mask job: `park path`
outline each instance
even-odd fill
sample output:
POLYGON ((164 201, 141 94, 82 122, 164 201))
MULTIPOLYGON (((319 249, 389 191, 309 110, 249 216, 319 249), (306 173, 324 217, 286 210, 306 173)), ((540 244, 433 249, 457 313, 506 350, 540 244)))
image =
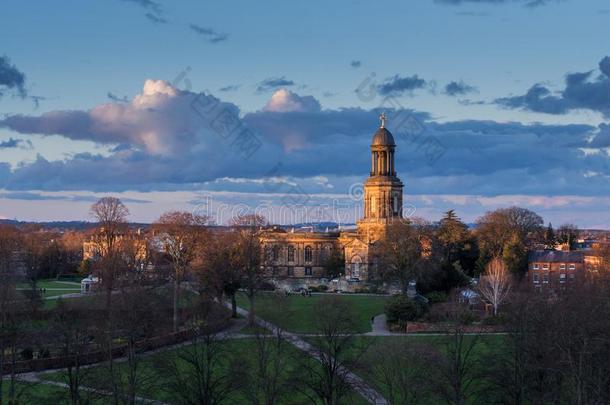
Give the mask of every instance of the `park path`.
MULTIPOLYGON (((61 388, 69 390, 70 386, 68 384, 60 382, 48 380, 44 380, 40 378, 39 373, 34 372, 30 373, 21 374, 17 376, 17 380, 25 383, 36 384, 42 384, 61 388)), ((103 396, 111 397, 113 396, 112 392, 108 391, 84 386, 80 386, 79 390, 103 396)), ((135 399, 139 404, 162 405, 171 405, 164 402, 153 400, 147 398, 136 396, 135 399)))
MULTIPOLYGON (((366 399, 369 403, 377 405, 389 405, 389 402, 377 391, 372 387, 363 379, 351 371, 343 369, 341 371, 346 373, 348 382, 356 392, 366 399)), ((303 351, 320 362, 320 358, 315 348, 311 344, 307 342, 298 334, 287 332, 281 329, 281 334, 287 341, 300 350, 303 351)), ((255 316, 254 321, 259 326, 275 333, 280 332, 280 329, 275 325, 259 317, 255 316)), ((237 313, 247 318, 250 312, 238 306, 237 313)), ((225 302, 225 305, 230 308, 231 306, 230 302, 225 302)))
POLYGON ((390 336, 394 334, 389 331, 387 324, 387 317, 384 313, 373 317, 372 327, 372 331, 364 334, 364 335, 369 336, 390 336))

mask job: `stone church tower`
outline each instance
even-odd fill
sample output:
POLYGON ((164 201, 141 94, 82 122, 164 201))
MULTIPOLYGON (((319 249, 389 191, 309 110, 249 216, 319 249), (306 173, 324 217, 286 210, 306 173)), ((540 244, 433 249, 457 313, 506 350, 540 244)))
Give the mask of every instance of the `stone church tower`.
POLYGON ((395 169, 395 144, 393 136, 385 127, 385 114, 382 114, 380 127, 373 136, 371 144, 371 169, 369 178, 364 182, 364 217, 357 222, 359 237, 371 244, 384 236, 388 226, 394 220, 402 217, 403 197, 403 184, 397 176, 395 169))
POLYGON ((395 144, 393 136, 385 127, 385 114, 381 114, 381 127, 375 132, 371 144, 371 166, 370 175, 364 183, 364 215, 357 223, 357 229, 326 232, 288 232, 280 228, 263 232, 261 238, 264 245, 266 274, 277 280, 281 279, 304 283, 319 283, 319 279, 326 276, 324 263, 334 252, 341 250, 345 259, 345 269, 344 278, 348 280, 348 287, 354 289, 371 278, 377 267, 375 252, 376 242, 385 237, 389 225, 402 217, 403 195, 403 184, 396 175, 395 166, 395 144))

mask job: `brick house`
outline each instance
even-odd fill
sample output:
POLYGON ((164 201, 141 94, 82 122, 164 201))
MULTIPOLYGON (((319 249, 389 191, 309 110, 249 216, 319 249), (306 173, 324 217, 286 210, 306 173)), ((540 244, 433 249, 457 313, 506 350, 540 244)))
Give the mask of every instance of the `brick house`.
POLYGON ((586 278, 585 252, 579 251, 538 250, 530 252, 528 259, 528 269, 527 278, 528 284, 537 291, 552 291, 557 292, 565 289, 577 282, 581 282, 586 278))

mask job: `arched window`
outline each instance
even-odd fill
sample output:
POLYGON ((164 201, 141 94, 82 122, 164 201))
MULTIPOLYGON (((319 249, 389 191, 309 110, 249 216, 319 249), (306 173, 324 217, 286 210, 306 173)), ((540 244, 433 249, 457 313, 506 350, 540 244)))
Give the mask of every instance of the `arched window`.
POLYGON ((295 251, 294 246, 290 245, 289 247, 288 245, 288 262, 294 262, 295 260, 295 251))
POLYGON ((313 257, 312 250, 311 246, 307 246, 305 247, 304 256, 305 262, 312 262, 313 257))
POLYGON ((360 276, 360 272, 362 261, 361 257, 357 255, 356 255, 352 257, 350 265, 351 275, 351 277, 355 278, 359 278, 360 276))
POLYGON ((273 248, 273 260, 276 261, 279 259, 280 247, 278 245, 274 245, 273 248))

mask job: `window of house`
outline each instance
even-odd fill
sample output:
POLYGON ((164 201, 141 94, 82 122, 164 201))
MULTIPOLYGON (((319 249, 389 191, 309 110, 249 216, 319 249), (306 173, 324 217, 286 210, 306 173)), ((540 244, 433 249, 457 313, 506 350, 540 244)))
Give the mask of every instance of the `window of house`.
POLYGON ((565 283, 566 279, 566 274, 560 274, 560 283, 565 283))
POLYGON ((548 284, 549 282, 549 274, 547 273, 543 275, 543 282, 544 284, 548 284))
POLYGON ((566 269, 566 265, 565 263, 561 263, 560 266, 560 270, 564 270, 566 269))
POLYGON ((534 284, 538 284, 539 282, 539 274, 533 274, 533 282, 534 284))
POLYGON ((549 268, 549 264, 544 264, 543 267, 544 270, 548 270, 549 268))
POLYGON ((274 245, 273 248, 273 260, 276 261, 279 259, 280 247, 278 245, 274 245))
POLYGON ((311 276, 312 274, 312 268, 310 267, 305 267, 305 275, 307 276, 311 276))
POLYGON ((311 262, 312 260, 312 250, 311 246, 307 246, 305 247, 304 256, 305 262, 311 262))
POLYGON ((277 267, 273 266, 275 267, 272 267, 272 274, 273 276, 277 276, 277 267))
POLYGON ((570 264, 569 267, 570 270, 575 270, 575 264, 570 264))
POLYGON ((535 270, 539 270, 539 265, 540 264, 536 263, 533 265, 533 269, 535 270))
POLYGON ((575 279, 575 275, 574 273, 570 273, 569 275, 569 279, 570 281, 574 281, 575 279))
POLYGON ((288 262, 294 262, 295 260, 295 250, 294 246, 289 246, 288 249, 288 262))
POLYGON ((287 275, 289 276, 293 276, 294 274, 294 267, 288 267, 287 270, 287 275))

